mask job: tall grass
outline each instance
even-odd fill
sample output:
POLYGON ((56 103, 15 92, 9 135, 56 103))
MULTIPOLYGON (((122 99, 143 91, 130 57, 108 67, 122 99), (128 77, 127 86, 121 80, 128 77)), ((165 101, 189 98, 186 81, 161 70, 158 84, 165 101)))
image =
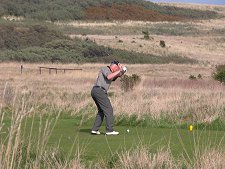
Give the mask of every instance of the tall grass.
POLYGON ((163 117, 169 118, 174 120, 178 122, 211 122, 224 114, 224 86, 217 84, 212 81, 207 81, 173 80, 157 80, 153 79, 151 80, 145 80, 135 91, 128 93, 121 94, 120 97, 113 98, 113 101, 116 106, 115 111, 119 114, 123 113, 129 115, 127 116, 135 115, 140 118, 144 115, 150 115, 154 119, 159 119, 163 117), (210 87, 215 86, 214 91, 210 92, 210 87), (127 97, 129 99, 127 102, 127 97))
POLYGON ((132 169, 136 169, 145 168, 152 169, 156 168, 161 169, 165 168, 172 169, 178 168, 175 163, 173 158, 171 154, 168 150, 157 150, 159 151, 155 153, 151 153, 147 147, 140 146, 140 147, 134 150, 126 151, 119 154, 118 155, 118 161, 116 161, 113 168, 132 169))
MULTIPOLYGON (((221 169, 225 167, 225 164, 223 159, 225 154, 224 152, 214 145, 214 147, 210 147, 210 145, 204 145, 206 146, 197 145, 196 142, 193 151, 193 157, 188 156, 187 157, 185 153, 180 156, 181 157, 175 158, 174 157, 170 151, 172 149, 169 147, 166 149, 160 149, 156 152, 152 152, 150 148, 142 145, 141 146, 137 146, 136 148, 124 151, 118 153, 117 156, 111 165, 112 167, 111 168, 134 169, 140 169, 144 168, 155 169, 153 168, 162 169, 166 168, 171 169, 178 169, 185 168, 189 169, 193 168, 198 169, 208 169, 221 168, 221 169)), ((198 138, 194 136, 194 140, 198 138)))
MULTIPOLYGON (((139 67, 139 65, 128 65, 128 73, 132 74, 133 73, 140 75, 142 81, 132 92, 122 92, 119 80, 113 84, 110 89, 110 98, 115 111, 116 116, 124 115, 131 116, 135 115, 140 119, 145 116, 148 116, 154 119, 167 118, 181 123, 193 121, 201 123, 206 122, 211 122, 223 115, 225 100, 224 86, 208 77, 211 73, 208 69, 202 68, 202 70, 194 66, 181 66, 171 65, 171 68, 163 65, 143 65, 139 67), (190 71, 200 71, 204 74, 203 79, 193 81, 188 79, 190 71), (173 71, 177 69, 181 70, 182 73, 173 71), (180 80, 175 78, 180 76, 180 80), (162 77, 158 77, 160 73, 162 77), (150 72, 151 77, 148 76, 150 72)), ((4 82, 8 82, 7 89, 8 93, 2 101, 6 105, 10 103, 13 100, 11 95, 15 92, 13 88, 15 87, 25 94, 23 95, 30 98, 26 103, 30 105, 37 104, 41 112, 46 110, 41 107, 55 107, 60 109, 71 110, 73 114, 78 113, 83 109, 89 108, 93 115, 96 110, 90 95, 90 91, 95 82, 95 78, 99 70, 102 65, 95 65, 91 64, 81 65, 53 65, 56 67, 82 68, 82 71, 75 71, 64 73, 59 71, 57 75, 53 73, 51 75, 44 71, 40 76, 38 69, 38 65, 24 65, 24 73, 20 75, 19 65, 15 64, 10 64, 11 68, 10 69, 7 64, 2 66, 6 73, 13 78, 10 79, 2 74, 2 79, 1 83, 4 87, 4 82)))
MULTIPOLYGON (((0 132, 1 136, 0 143, 0 168, 4 168, 8 169, 15 168, 37 168, 35 169, 44 168, 55 168, 59 169, 64 168, 76 168, 80 169, 87 168, 110 168, 123 168, 125 169, 140 168, 199 168, 203 169, 208 167, 213 168, 224 168, 224 152, 219 150, 220 145, 213 142, 207 142, 210 144, 203 145, 199 144, 201 139, 201 133, 194 133, 194 140, 192 140, 193 144, 195 145, 193 150, 194 154, 194 158, 186 156, 188 153, 176 159, 171 153, 171 146, 166 149, 160 149, 156 152, 152 152, 147 146, 137 146, 137 148, 123 151, 117 153, 117 158, 113 161, 101 161, 97 164, 86 164, 82 162, 83 160, 80 153, 80 147, 76 147, 76 154, 71 159, 71 154, 64 156, 60 151, 59 144, 52 147, 47 146, 49 139, 58 119, 63 112, 61 111, 57 111, 53 105, 49 105, 46 109, 42 110, 42 114, 39 114, 41 104, 31 98, 35 95, 26 96, 26 92, 15 89, 13 98, 11 103, 6 106, 12 107, 9 109, 4 108, 5 104, 1 104, 0 115, 1 115, 0 132), (9 126, 8 133, 1 133, 7 131, 4 127, 4 122, 7 117, 9 120, 9 126), (31 127, 27 129, 27 119, 32 119, 31 127), (34 133, 35 122, 38 127, 38 132, 34 133), (53 115, 49 112, 54 112, 53 115)), ((7 82, 3 92, 3 100, 7 93, 7 82)), ((183 141, 181 135, 179 142, 183 141)), ((75 139, 73 146, 77 145, 75 139)), ((185 147, 182 148, 186 151, 187 151, 185 147)), ((63 105, 61 110, 64 110, 63 105)), ((57 106, 60 108, 61 104, 57 106)))
MULTIPOLYGON (((81 72, 72 72, 65 74, 50 75, 46 71, 40 76, 36 70, 37 65, 33 65, 25 66, 25 70, 24 74, 16 73, 18 68, 18 64, 0 64, 5 71, 6 75, 1 74, 1 84, 6 84, 1 88, 0 129, 0 168, 4 168, 8 169, 15 168, 79 168, 110 168, 107 161, 101 161, 97 164, 92 164, 88 165, 83 162, 81 147, 76 147, 76 139, 73 144, 76 150, 75 155, 71 156, 70 152, 68 156, 61 154, 58 143, 52 147, 47 146, 51 134, 59 118, 68 110, 73 109, 69 115, 78 114, 82 111, 88 114, 86 120, 94 115, 96 110, 89 93, 92 86, 95 80, 95 76, 101 65, 78 65, 85 70, 81 72), (9 129, 7 130, 5 122, 9 124, 9 129), (31 120, 31 125, 27 125, 30 118, 31 120), (38 122, 36 131, 34 128, 38 122), (28 131, 27 126, 31 126, 28 131), (6 68, 10 65, 10 69, 6 68)), ((224 87, 210 80, 201 80, 193 81, 181 79, 169 79, 159 78, 159 80, 153 79, 145 76, 137 88, 131 92, 122 93, 118 88, 120 84, 116 83, 111 89, 112 94, 110 98, 115 109, 115 115, 118 116, 122 115, 126 117, 137 115, 139 120, 147 116, 156 119, 161 119, 168 116, 172 121, 183 122, 205 122, 209 124, 213 119, 223 117, 224 109, 224 87), (213 87, 214 91, 210 92, 213 87)), ((124 168, 184 168, 191 168, 224 167, 223 159, 224 157, 224 152, 217 149, 221 147, 220 143, 216 148, 213 144, 203 145, 199 144, 200 140, 200 136, 194 136, 194 158, 187 158, 187 153, 177 159, 170 153, 171 147, 165 150, 161 148, 158 152, 153 152, 147 147, 137 147, 137 149, 125 150, 117 154, 118 158, 111 162, 111 168, 117 168, 122 166, 124 168)), ((59 67, 66 65, 54 65, 59 67)), ((136 66, 132 66, 131 72, 136 66)), ((182 139, 180 136, 180 141, 182 144, 182 139)))
POLYGON ((195 165, 195 168, 200 169, 212 168, 213 169, 220 168, 222 168, 220 169, 225 168, 225 163, 224 161, 225 155, 223 151, 219 150, 211 149, 213 150, 208 150, 202 153, 202 154, 197 161, 195 165))
MULTIPOLYGON (((7 110, 2 103, 1 105, 0 112, 0 136, 0 168, 8 169, 19 168, 37 168, 35 169, 44 168, 56 168, 60 169, 65 168, 74 168, 81 169, 85 167, 80 163, 80 154, 78 150, 77 153, 71 161, 70 157, 66 158, 61 157, 58 146, 51 148, 53 149, 47 147, 47 144, 54 128, 60 115, 60 112, 53 116, 45 116, 38 114, 38 110, 35 104, 30 104, 29 99, 31 98, 24 95, 17 91, 13 97, 13 101, 11 105, 7 105, 7 110), (39 121, 38 128, 38 132, 35 134, 34 125, 36 119, 37 116, 39 121), (31 127, 27 131, 27 120, 32 118, 31 127), (9 125, 8 129, 4 128, 9 125), (10 123, 7 125, 4 123, 10 123)), ((3 101, 6 96, 7 85, 6 83, 3 93, 3 101)), ((55 111, 53 110, 48 109, 48 111, 55 111)))

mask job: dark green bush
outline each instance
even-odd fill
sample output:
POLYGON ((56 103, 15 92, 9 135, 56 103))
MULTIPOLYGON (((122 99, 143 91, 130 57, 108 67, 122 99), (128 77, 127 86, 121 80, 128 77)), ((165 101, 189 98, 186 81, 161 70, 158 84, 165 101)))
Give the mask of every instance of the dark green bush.
POLYGON ((142 31, 143 35, 144 35, 144 39, 149 40, 150 39, 149 34, 149 32, 147 31, 142 31))
POLYGON ((0 17, 2 17, 3 16, 5 12, 4 13, 4 8, 0 6, 0 17))
POLYGON ((198 74, 198 79, 202 79, 202 75, 200 74, 198 74))
POLYGON ((165 41, 161 40, 160 41, 160 45, 162 48, 166 47, 165 41))
POLYGON ((100 46, 94 45, 96 46, 92 46, 88 48, 88 49, 83 52, 83 56, 86 57, 90 58, 93 57, 103 57, 111 55, 113 53, 112 50, 112 49, 101 46, 100 46))
POLYGON ((135 87, 136 86, 141 82, 141 80, 140 76, 139 76, 136 74, 132 74, 131 76, 125 75, 122 76, 120 80, 121 82, 121 89, 125 92, 132 91, 135 87))
POLYGON ((190 80, 194 80, 197 79, 194 75, 190 75, 189 78, 190 80))
POLYGON ((218 81, 222 83, 225 83, 225 65, 220 65, 216 66, 216 69, 214 73, 213 74, 213 78, 218 81))

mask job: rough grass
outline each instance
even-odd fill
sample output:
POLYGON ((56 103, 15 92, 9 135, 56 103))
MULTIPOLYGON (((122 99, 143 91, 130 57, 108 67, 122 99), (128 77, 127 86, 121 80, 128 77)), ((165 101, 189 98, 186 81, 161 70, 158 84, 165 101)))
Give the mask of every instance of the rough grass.
POLYGON ((0 35, 1 39, 0 44, 0 48, 2 49, 0 53, 0 61, 12 61, 35 62, 70 63, 101 62, 109 62, 115 59, 119 60, 125 63, 156 63, 160 64, 171 63, 195 63, 195 60, 176 55, 174 55, 163 57, 159 55, 136 53, 138 52, 130 52, 123 50, 116 50, 108 47, 100 46, 95 43, 87 38, 83 40, 76 38, 71 39, 54 30, 52 30, 47 27, 39 25, 35 25, 30 27, 18 26, 14 26, 9 24, 8 26, 0 26, 0 35))
POLYGON ((150 22, 130 21, 120 22, 116 21, 110 22, 83 22, 55 23, 60 26, 60 29, 71 37, 79 37, 83 39, 88 38, 100 45, 113 48, 131 51, 137 51, 141 53, 145 53, 164 56, 167 55, 178 55, 191 58, 196 59, 205 64, 219 64, 224 61, 224 45, 223 40, 224 18, 219 19, 190 22, 155 22, 157 23, 150 22), (149 40, 144 39, 143 31, 149 31, 149 40), (162 48, 159 44, 161 40, 165 41, 166 47, 162 48))
MULTIPOLYGON (((96 76, 102 64, 67 65, 57 64, 23 64, 24 72, 20 75, 20 63, 1 63, 1 69, 5 71, 0 74, 1 92, 0 127, 1 141, 0 166, 6 169, 17 166, 24 168, 66 168, 76 166, 82 168, 112 168, 120 164, 127 164, 131 158, 136 160, 130 166, 138 167, 145 166, 172 166, 176 168, 187 167, 191 168, 202 165, 209 165, 210 160, 204 153, 212 153, 217 157, 224 157, 223 152, 217 150, 223 148, 224 144, 224 87, 210 79, 211 73, 207 66, 185 65, 127 65, 129 74, 135 73, 140 75, 143 81, 132 92, 124 93, 120 90, 119 80, 110 87, 110 96, 115 112, 115 127, 120 133, 119 137, 91 136, 89 133, 97 110, 90 96, 90 91, 96 76), (39 65, 73 68, 82 68, 82 71, 68 72, 49 75, 47 71, 39 74, 38 69, 39 65), (190 74, 201 73, 204 79, 193 81, 188 79, 190 74), (193 132, 189 132, 188 127, 191 123, 194 127, 193 132), (142 144, 144 154, 140 155, 140 144, 142 144)), ((214 165, 224 165, 220 160, 214 165)), ((100 131, 104 133, 104 123, 100 131)))
MULTIPOLYGON (((135 115, 139 118, 147 115, 155 119, 165 118, 170 117, 170 119, 181 123, 186 122, 211 122, 223 115, 224 111, 224 86, 210 78, 212 73, 207 66, 200 67, 196 66, 176 65, 172 64, 170 65, 127 65, 129 74, 138 74, 142 80, 140 84, 131 92, 122 92, 119 81, 112 85, 110 92, 110 96, 115 112, 116 116, 124 115, 131 116, 135 115), (196 75, 201 74, 203 79, 189 80, 190 73, 196 75), (125 100, 129 97, 129 101, 125 100)), ((38 67, 44 64, 24 64, 24 71, 22 75, 20 73, 20 64, 2 64, 1 67, 6 72, 2 75, 1 87, 1 92, 6 84, 7 97, 1 101, 5 104, 12 104, 12 96, 18 89, 28 96, 32 96, 31 103, 37 103, 41 105, 46 105, 67 108, 72 108, 78 111, 87 108, 93 104, 90 94, 91 87, 93 85, 99 69, 102 65, 87 64, 85 65, 62 65, 58 64, 52 65, 43 65, 48 66, 62 68, 82 68, 82 71, 73 71, 64 73, 59 71, 57 75, 52 72, 51 76, 47 70, 40 75, 38 67), (11 78, 5 75, 11 75, 11 78)))
MULTIPOLYGON (((60 29, 67 34, 76 34, 89 35, 87 34, 94 35, 92 34, 101 35, 138 35, 142 34, 142 31, 149 31, 150 35, 166 35, 185 36, 192 35, 190 36, 203 35, 222 35, 222 30, 223 28, 218 29, 217 31, 208 26, 206 26, 208 22, 207 21, 183 22, 155 22, 131 21, 133 20, 125 21, 117 21, 113 20, 115 21, 88 21, 60 22, 56 22, 55 24, 61 27, 58 28, 60 29), (202 24, 200 23, 205 22, 204 26, 204 29, 202 24)), ((217 22, 215 21, 217 20, 213 21, 211 22, 217 22)))
MULTIPOLYGON (((85 120, 90 112, 83 110, 81 116, 71 116, 69 112, 64 112, 51 107, 44 110, 46 114, 41 116, 35 112, 38 110, 34 106, 31 112, 28 105, 24 106, 26 115, 17 117, 20 114, 16 114, 12 108, 12 116, 8 120, 4 118, 5 109, 1 109, 1 117, 3 120, 0 124, 4 127, 0 129, 2 137, 1 144, 2 150, 7 156, 0 155, 1 162, 0 165, 5 168, 10 168, 10 166, 15 166, 23 168, 66 168, 72 166, 82 168, 94 167, 117 168, 119 164, 127 168, 140 168, 144 166, 162 168, 165 166, 173 168, 191 167, 204 164, 205 166, 209 164, 208 160, 215 161, 206 157, 204 152, 209 153, 223 157, 223 152, 217 149, 224 146, 224 133, 220 131, 197 130, 194 126, 193 132, 189 132, 188 128, 182 129, 175 128, 171 130, 167 128, 157 128, 127 125, 123 126, 119 125, 114 127, 121 133, 116 137, 107 137, 103 135, 97 136, 89 135, 91 123, 85 125, 85 120), (15 136, 15 144, 11 143, 10 138, 15 136), (8 150, 6 145, 13 146, 13 150, 8 150), (9 134, 4 132, 9 128, 9 134), (101 149, 97 148, 101 145, 101 149), (9 139, 4 139, 9 136, 9 139), (129 128, 129 134, 127 131, 129 128)), ((212 165, 223 165, 222 161, 217 161, 217 163, 212 165)), ((100 131, 104 133, 104 124, 100 131)), ((94 122, 92 118, 90 122, 94 122)))

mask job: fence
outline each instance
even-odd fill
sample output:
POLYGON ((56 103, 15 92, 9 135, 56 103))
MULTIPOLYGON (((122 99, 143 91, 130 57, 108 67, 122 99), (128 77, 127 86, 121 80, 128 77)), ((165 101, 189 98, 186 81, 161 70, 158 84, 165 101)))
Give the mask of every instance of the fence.
POLYGON ((63 69, 64 74, 67 70, 71 71, 69 70, 83 70, 79 68, 63 68, 49 67, 39 67, 39 71, 41 75, 42 71, 42 69, 48 69, 49 70, 49 74, 51 74, 51 71, 54 70, 57 75, 58 71, 62 71, 63 69))

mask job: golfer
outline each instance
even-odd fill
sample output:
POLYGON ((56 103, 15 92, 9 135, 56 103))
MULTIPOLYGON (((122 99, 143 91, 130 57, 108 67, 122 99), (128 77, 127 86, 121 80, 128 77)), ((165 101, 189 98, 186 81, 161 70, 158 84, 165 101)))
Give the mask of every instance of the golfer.
POLYGON ((114 81, 119 77, 123 75, 126 71, 126 67, 123 67, 118 61, 115 61, 111 62, 110 66, 102 67, 99 72, 97 80, 91 91, 91 95, 98 109, 98 112, 92 129, 91 134, 99 135, 100 134, 99 129, 103 121, 104 117, 106 118, 106 135, 117 135, 120 133, 118 132, 113 130, 113 109, 110 100, 109 100, 107 92, 110 86, 112 81, 114 81))

